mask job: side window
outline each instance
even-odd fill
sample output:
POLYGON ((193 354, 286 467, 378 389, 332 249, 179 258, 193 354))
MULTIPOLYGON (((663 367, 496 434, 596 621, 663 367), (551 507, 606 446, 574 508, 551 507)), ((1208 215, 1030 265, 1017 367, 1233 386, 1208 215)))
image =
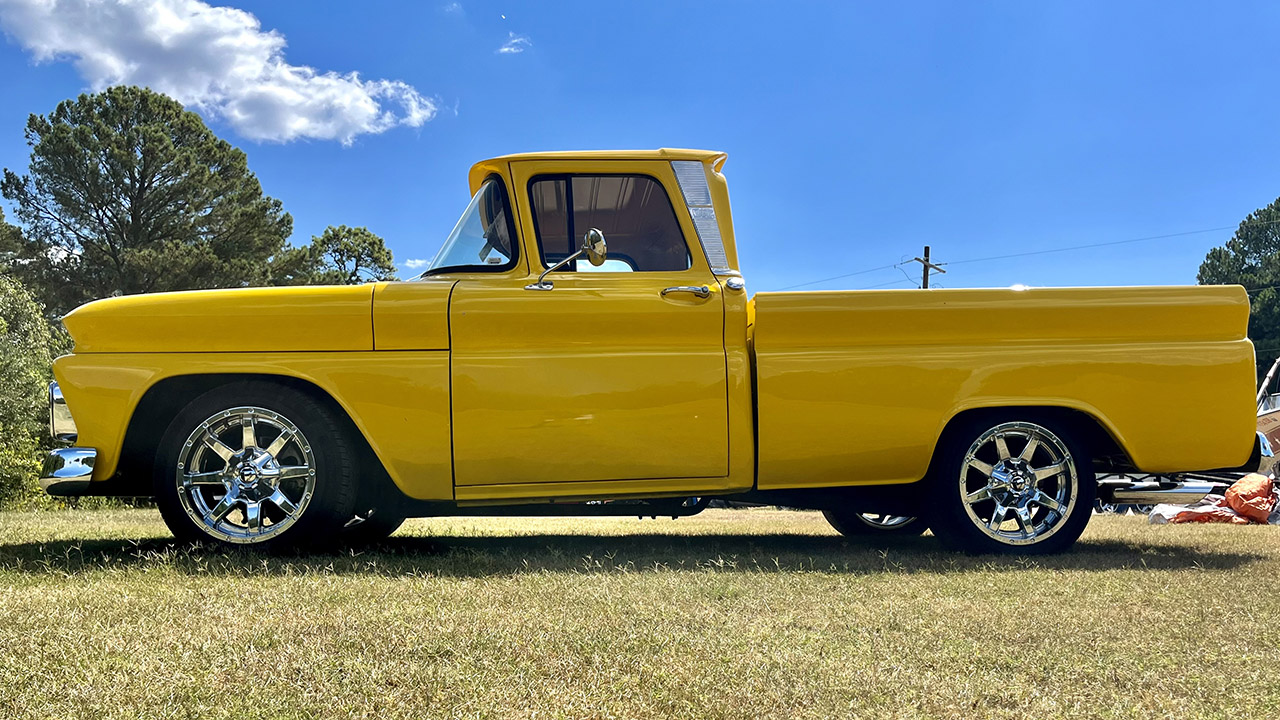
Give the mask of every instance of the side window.
POLYGON ((636 175, 574 175, 570 176, 540 176, 530 182, 530 191, 538 244, 544 267, 549 267, 576 251, 585 232, 592 227, 602 230, 608 244, 608 261, 597 268, 583 260, 573 270, 610 272, 681 271, 692 266, 687 246, 668 195, 662 185, 651 177, 636 175))
POLYGON ((514 267, 518 245, 512 242, 513 224, 505 190, 502 181, 492 177, 486 181, 475 195, 436 256, 428 266, 423 275, 454 269, 476 271, 499 271, 514 267))

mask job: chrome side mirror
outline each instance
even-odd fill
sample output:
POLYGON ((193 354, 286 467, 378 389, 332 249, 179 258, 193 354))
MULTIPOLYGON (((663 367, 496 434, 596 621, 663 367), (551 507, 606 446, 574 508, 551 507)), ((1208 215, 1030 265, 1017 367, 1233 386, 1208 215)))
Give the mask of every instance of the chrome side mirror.
POLYGON ((607 255, 607 246, 604 235, 598 228, 590 228, 584 236, 581 252, 585 254, 590 263, 594 266, 600 266, 605 262, 607 255))
POLYGON ((596 228, 591 228, 584 234, 582 246, 575 252, 540 274, 537 282, 525 286, 526 290, 548 291, 554 289, 553 283, 543 280, 547 275, 574 260, 584 256, 590 261, 593 266, 601 266, 607 258, 607 245, 603 232, 596 228))

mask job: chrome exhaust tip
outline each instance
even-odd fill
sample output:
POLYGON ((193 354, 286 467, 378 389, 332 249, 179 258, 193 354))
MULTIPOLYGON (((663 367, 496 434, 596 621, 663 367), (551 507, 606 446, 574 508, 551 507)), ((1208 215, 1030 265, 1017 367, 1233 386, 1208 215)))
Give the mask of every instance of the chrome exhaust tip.
POLYGON ((1165 476, 1145 475, 1143 476, 1115 476, 1110 479, 1105 479, 1099 483, 1099 499, 1105 503, 1128 504, 1168 504, 1183 505, 1198 502, 1215 490, 1219 485, 1209 481, 1188 479, 1176 476, 1165 476))

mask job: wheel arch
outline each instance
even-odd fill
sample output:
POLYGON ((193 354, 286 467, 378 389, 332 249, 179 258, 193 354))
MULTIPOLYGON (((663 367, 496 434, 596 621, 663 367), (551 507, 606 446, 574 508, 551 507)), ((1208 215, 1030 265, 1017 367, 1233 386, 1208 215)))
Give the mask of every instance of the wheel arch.
POLYGON ((1089 449, 1096 470, 1122 471, 1135 469, 1132 458, 1109 423, 1101 415, 1083 409, 1060 405, 994 405, 968 408, 952 415, 942 428, 935 443, 928 468, 928 475, 933 476, 943 448, 956 434, 986 422, 993 424, 1020 414, 1031 420, 1039 419, 1063 425, 1076 433, 1089 449))
POLYGON ((294 376, 266 373, 198 373, 166 377, 152 384, 138 401, 129 419, 121 446, 116 475, 112 481, 111 494, 147 496, 152 494, 152 481, 159 440, 178 413, 194 398, 204 393, 232 383, 253 380, 269 382, 306 394, 328 409, 353 440, 358 452, 358 466, 361 473, 361 502, 374 502, 403 497, 363 432, 354 421, 348 411, 328 391, 311 381, 294 376))

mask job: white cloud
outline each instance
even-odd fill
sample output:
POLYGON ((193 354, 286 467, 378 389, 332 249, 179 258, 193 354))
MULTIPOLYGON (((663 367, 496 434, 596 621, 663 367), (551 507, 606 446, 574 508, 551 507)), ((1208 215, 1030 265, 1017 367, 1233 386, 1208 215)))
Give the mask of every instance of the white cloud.
POLYGON ((509 32, 509 37, 506 43, 505 43, 495 51, 500 54, 512 54, 521 53, 528 48, 532 46, 532 41, 527 36, 519 35, 514 32, 509 32))
POLYGON ((397 126, 418 127, 436 116, 436 102, 399 80, 364 80, 355 73, 322 72, 310 67, 289 64, 284 58, 285 38, 276 30, 264 31, 255 15, 235 8, 215 7, 199 0, 0 0, 0 26, 41 62, 70 60, 95 91, 116 84, 138 84, 164 93, 211 116, 220 117, 249 139, 285 142, 298 139, 337 139, 347 145, 360 134, 380 133, 397 126))
POLYGON ((450 2, 443 7, 442 10, 447 13, 456 14, 464 14, 464 9, 459 2, 450 2))
POLYGON ((431 261, 427 259, 409 259, 402 264, 410 270, 417 270, 426 267, 431 261))

